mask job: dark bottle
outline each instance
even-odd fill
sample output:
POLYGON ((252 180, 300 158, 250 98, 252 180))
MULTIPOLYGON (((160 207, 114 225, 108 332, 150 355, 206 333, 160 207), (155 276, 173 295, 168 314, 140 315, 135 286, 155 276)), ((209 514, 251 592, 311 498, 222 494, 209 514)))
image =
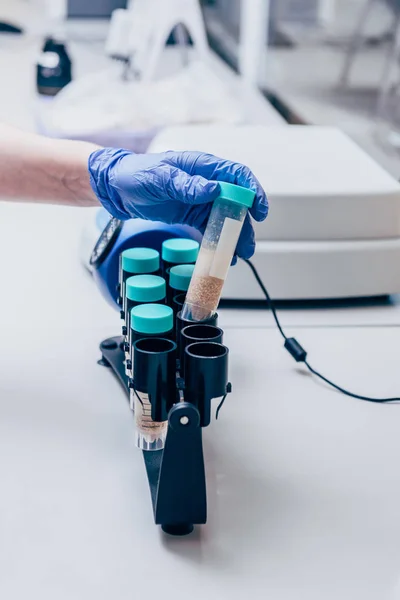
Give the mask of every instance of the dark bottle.
POLYGON ((37 65, 37 89, 40 95, 54 96, 72 80, 72 64, 66 48, 65 44, 50 37, 45 40, 37 65))

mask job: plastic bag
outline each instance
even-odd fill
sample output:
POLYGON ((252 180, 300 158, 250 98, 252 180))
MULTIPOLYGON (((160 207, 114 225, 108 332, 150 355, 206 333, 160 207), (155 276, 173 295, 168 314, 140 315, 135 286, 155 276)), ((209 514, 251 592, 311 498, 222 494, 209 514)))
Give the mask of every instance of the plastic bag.
POLYGON ((226 85, 214 73, 210 67, 202 62, 194 62, 182 69, 175 75, 153 82, 123 81, 118 66, 84 79, 73 82, 64 88, 46 108, 42 110, 41 118, 46 132, 56 132, 60 136, 83 136, 101 131, 120 130, 142 131, 156 129, 172 125, 203 123, 221 123, 232 124, 242 122, 240 105, 226 85))

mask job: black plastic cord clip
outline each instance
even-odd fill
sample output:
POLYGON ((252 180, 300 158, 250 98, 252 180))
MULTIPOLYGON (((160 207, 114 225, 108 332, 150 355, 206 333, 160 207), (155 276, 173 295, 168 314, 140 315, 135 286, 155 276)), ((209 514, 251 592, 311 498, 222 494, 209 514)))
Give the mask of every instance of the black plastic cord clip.
POLYGON ((307 357, 307 353, 303 347, 299 343, 295 338, 286 338, 284 345, 285 349, 289 352, 296 362, 305 362, 307 357))

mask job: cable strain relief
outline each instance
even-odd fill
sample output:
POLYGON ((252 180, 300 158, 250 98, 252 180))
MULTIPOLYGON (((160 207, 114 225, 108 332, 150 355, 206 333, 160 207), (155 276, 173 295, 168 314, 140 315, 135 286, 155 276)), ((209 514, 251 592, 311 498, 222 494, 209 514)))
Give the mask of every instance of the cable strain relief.
POLYGON ((307 357, 307 353, 303 347, 299 343, 295 338, 286 338, 284 345, 285 349, 289 352, 296 362, 305 362, 307 357))

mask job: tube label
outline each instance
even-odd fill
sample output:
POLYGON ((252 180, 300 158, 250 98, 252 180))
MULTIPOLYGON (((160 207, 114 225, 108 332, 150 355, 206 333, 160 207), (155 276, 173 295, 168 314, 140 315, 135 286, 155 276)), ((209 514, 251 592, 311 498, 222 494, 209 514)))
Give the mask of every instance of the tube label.
POLYGON ((243 222, 242 221, 226 217, 222 229, 210 268, 209 275, 219 279, 225 280, 228 271, 233 257, 240 234, 243 222))
POLYGON ((131 402, 133 395, 134 403, 134 407, 136 430, 136 445, 143 450, 151 450, 163 448, 166 436, 168 425, 168 421, 160 422, 153 421, 151 417, 151 405, 148 394, 141 392, 131 390, 131 402))

